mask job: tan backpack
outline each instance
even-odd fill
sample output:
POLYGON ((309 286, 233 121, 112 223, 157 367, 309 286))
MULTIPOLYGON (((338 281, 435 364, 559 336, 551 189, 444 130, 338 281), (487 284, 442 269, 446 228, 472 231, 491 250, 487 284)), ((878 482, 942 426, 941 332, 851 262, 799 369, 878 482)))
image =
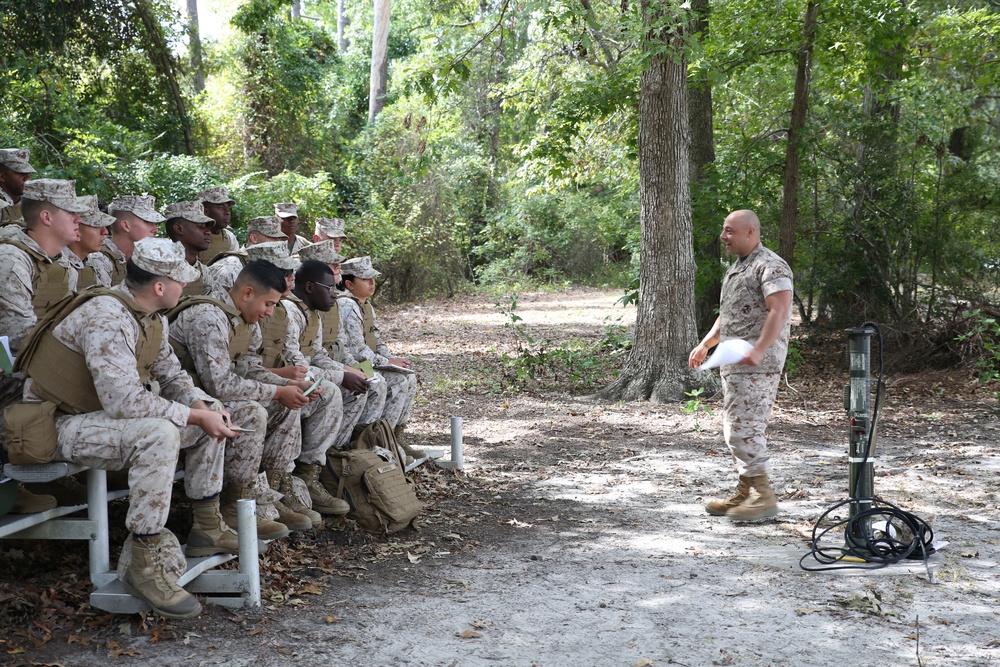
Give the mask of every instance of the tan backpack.
POLYGON ((402 450, 395 441, 392 429, 385 420, 378 420, 360 430, 352 441, 351 448, 343 451, 331 449, 327 456, 327 463, 319 479, 331 494, 348 502, 352 509, 348 515, 366 531, 388 535, 410 526, 423 510, 422 505, 417 498, 412 485, 405 477, 402 461, 395 452, 402 450))

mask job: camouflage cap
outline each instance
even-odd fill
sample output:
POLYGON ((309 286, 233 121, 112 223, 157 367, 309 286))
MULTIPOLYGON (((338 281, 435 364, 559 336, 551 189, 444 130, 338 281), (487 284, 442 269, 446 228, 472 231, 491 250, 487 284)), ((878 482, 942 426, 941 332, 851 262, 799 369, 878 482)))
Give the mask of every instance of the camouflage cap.
POLYGON ((315 228, 317 233, 321 232, 332 238, 347 238, 344 231, 345 225, 345 221, 340 218, 317 218, 315 228))
POLYGON ((230 198, 226 187, 219 186, 209 188, 198 193, 197 199, 203 203, 220 204, 229 203, 233 205, 236 201, 230 198))
POLYGON ((129 212, 146 222, 155 224, 164 222, 165 218, 155 210, 156 198, 150 195, 138 195, 136 196, 123 196, 115 198, 109 206, 109 211, 113 214, 119 212, 129 212))
POLYGON ((69 212, 81 214, 89 210, 89 206, 84 203, 76 195, 74 180, 38 179, 25 182, 22 198, 26 200, 45 202, 52 204, 59 208, 69 212))
POLYGON ((372 264, 370 256, 365 256, 354 258, 341 263, 341 274, 354 276, 363 279, 376 278, 382 275, 379 271, 375 270, 372 264))
POLYGON ((297 205, 289 202, 283 203, 275 203, 274 206, 275 215, 276 215, 282 218, 298 217, 297 205))
POLYGON ((89 195, 78 198, 80 201, 85 202, 88 207, 87 211, 81 214, 81 223, 91 227, 107 227, 116 221, 113 216, 106 214, 99 209, 99 201, 97 195, 89 195))
POLYGON ((252 231, 271 238, 288 239, 287 235, 281 230, 281 221, 275 216, 258 216, 250 220, 247 224, 248 235, 252 231))
POLYGON ((154 275, 166 277, 181 283, 187 283, 194 282, 201 275, 199 270, 187 262, 185 249, 179 242, 175 242, 168 239, 150 237, 136 242, 131 260, 138 267, 154 275))
POLYGON ((215 221, 204 214, 204 207, 202 201, 183 201, 174 203, 168 206, 163 212, 164 217, 168 220, 175 218, 180 218, 193 223, 214 225, 215 221))
POLYGON ((317 260, 327 264, 340 264, 346 259, 335 251, 333 240, 326 240, 301 248, 298 253, 299 259, 303 261, 308 260, 317 260))
POLYGON ((295 270, 299 267, 300 262, 291 256, 288 251, 288 244, 283 241, 275 241, 251 245, 247 247, 247 253, 250 260, 259 259, 265 260, 286 271, 295 270))
POLYGON ((28 150, 15 148, 8 148, 6 149, 0 149, 0 164, 15 172, 23 174, 26 173, 36 173, 36 169, 29 164, 30 154, 28 150))

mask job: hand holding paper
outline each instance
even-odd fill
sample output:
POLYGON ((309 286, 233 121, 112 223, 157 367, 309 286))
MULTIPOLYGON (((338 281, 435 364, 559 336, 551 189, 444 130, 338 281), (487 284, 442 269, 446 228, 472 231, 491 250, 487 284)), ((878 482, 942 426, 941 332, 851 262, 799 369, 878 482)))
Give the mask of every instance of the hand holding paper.
POLYGON ((719 344, 710 358, 709 358, 699 366, 698 370, 707 370, 724 365, 736 364, 742 361, 747 352, 753 349, 753 345, 747 341, 742 339, 730 339, 719 344))

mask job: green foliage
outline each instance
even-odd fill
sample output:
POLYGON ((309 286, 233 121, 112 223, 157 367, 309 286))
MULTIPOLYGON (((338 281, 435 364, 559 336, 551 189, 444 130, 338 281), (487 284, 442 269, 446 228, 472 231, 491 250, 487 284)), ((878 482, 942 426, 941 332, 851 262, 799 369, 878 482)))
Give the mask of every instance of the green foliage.
POLYGON ((518 293, 512 293, 492 298, 494 306, 504 318, 504 328, 511 332, 517 348, 515 354, 503 354, 504 378, 504 389, 514 391, 530 387, 555 389, 567 387, 575 391, 590 392, 607 382, 617 373, 609 350, 623 352, 632 345, 617 325, 609 325, 598 346, 594 347, 582 341, 564 342, 555 347, 550 341, 536 339, 523 323, 523 318, 517 314, 518 293))
POLYGON ((704 404, 700 397, 705 391, 704 386, 684 393, 689 399, 682 403, 682 412, 695 416, 695 430, 700 430, 700 424, 697 420, 700 414, 712 415, 713 413, 710 407, 704 404))
MULTIPOLYGON (((973 348, 976 359, 975 364, 980 370, 979 381, 984 384, 989 384, 995 387, 1000 379, 1000 325, 995 318, 984 315, 980 308, 963 314, 969 320, 971 325, 966 333, 958 335, 956 339, 973 348)), ((996 398, 1000 398, 1000 388, 996 392, 996 398)))
POLYGON ((320 172, 308 177, 295 172, 282 172, 269 179, 265 172, 254 172, 231 181, 228 186, 230 195, 236 202, 233 208, 234 221, 240 226, 244 226, 248 220, 254 217, 274 214, 274 204, 280 202, 294 202, 298 204, 299 218, 298 234, 312 239, 312 225, 317 217, 336 217, 339 212, 337 187, 326 172, 320 172))
POLYGON ((225 175, 201 158, 192 156, 161 154, 148 159, 126 162, 116 169, 116 178, 115 189, 117 193, 148 193, 157 197, 158 204, 161 208, 174 202, 194 200, 198 192, 225 182, 225 175))
POLYGON ((799 348, 791 341, 788 342, 787 354, 785 364, 785 372, 790 375, 795 375, 801 369, 805 362, 805 360, 799 348))

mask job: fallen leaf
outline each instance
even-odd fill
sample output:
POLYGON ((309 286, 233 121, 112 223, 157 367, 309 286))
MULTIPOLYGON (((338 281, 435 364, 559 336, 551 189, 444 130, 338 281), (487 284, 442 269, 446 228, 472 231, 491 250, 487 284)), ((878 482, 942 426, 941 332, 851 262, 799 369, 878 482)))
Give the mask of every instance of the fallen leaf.
POLYGON ((407 550, 406 555, 409 561, 413 564, 418 564, 423 556, 419 555, 414 556, 407 550))
POLYGON ((465 639, 472 638, 481 638, 482 636, 481 634, 472 630, 466 630, 461 633, 458 636, 465 639))
POLYGON ((796 615, 801 616, 809 614, 818 613, 825 611, 825 609, 818 607, 812 608, 808 608, 804 607, 795 609, 796 615))
POLYGON ((331 615, 327 615, 324 619, 327 624, 332 624, 340 622, 340 618, 331 615))
POLYGON ((633 667, 653 667, 654 663, 650 659, 646 658, 642 658, 634 663, 633 667))

